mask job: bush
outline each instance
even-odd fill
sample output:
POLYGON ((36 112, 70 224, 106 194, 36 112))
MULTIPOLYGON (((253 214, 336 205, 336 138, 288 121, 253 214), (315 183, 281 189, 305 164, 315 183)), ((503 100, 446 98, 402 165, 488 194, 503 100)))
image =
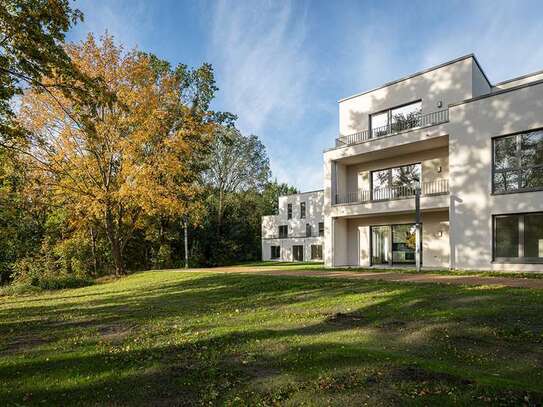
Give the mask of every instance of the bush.
POLYGON ((83 274, 70 274, 63 271, 59 271, 52 263, 49 258, 38 257, 22 258, 14 264, 12 276, 13 281, 12 286, 18 288, 12 288, 11 291, 16 292, 21 292, 26 291, 25 286, 30 291, 33 289, 54 289, 73 288, 85 286, 93 284, 93 279, 83 274))

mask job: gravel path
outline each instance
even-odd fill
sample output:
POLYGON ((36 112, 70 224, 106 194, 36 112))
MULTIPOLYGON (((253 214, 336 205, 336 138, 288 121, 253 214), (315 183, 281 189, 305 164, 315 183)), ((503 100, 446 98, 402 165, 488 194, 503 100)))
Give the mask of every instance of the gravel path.
POLYGON ((472 275, 453 275, 431 274, 426 273, 416 274, 399 273, 395 272, 347 271, 305 270, 285 270, 275 269, 268 267, 223 267, 196 269, 189 270, 197 272, 230 273, 254 274, 280 276, 328 277, 337 278, 343 278, 365 280, 374 280, 396 282, 425 283, 436 283, 458 285, 471 285, 475 286, 484 285, 506 286, 507 287, 543 289, 543 279, 539 279, 504 277, 487 277, 472 275))

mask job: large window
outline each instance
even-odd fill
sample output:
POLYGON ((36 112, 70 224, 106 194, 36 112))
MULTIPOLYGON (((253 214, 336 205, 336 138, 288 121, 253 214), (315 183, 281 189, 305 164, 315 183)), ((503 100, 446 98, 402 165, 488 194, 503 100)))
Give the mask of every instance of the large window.
POLYGON ((279 226, 279 238, 287 238, 288 236, 288 225, 283 225, 279 226))
POLYGON ((391 199, 406 196, 411 196, 415 193, 415 189, 420 186, 421 176, 421 163, 413 164, 371 172, 372 192, 372 199, 376 200, 391 199))
POLYGON ((371 265, 384 264, 392 265, 395 264, 415 264, 416 236, 416 228, 414 224, 400 224, 394 225, 371 226, 371 265))
POLYGON ((276 259, 280 258, 280 246, 271 246, 271 254, 270 258, 272 259, 276 259))
POLYGON ((293 247, 292 245, 293 253, 293 260, 296 261, 302 261, 304 260, 303 255, 303 250, 304 246, 300 245, 294 245, 293 247))
POLYGON ((306 204, 305 202, 301 202, 300 205, 300 218, 304 219, 306 216, 306 204))
POLYGON ((287 204, 287 219, 292 219, 292 204, 287 204))
POLYGON ((419 126, 421 123, 422 101, 418 101, 413 103, 412 103, 370 115, 371 137, 379 137, 387 134, 396 132, 419 126))
POLYGON ((494 216, 494 240, 493 244, 495 261, 517 263, 543 263, 543 212, 535 213, 494 216))
POLYGON ((322 251, 322 245, 311 245, 311 259, 314 260, 322 260, 323 256, 322 251))
POLYGON ((496 138, 493 141, 493 192, 499 193, 543 189, 543 130, 530 132, 496 138))

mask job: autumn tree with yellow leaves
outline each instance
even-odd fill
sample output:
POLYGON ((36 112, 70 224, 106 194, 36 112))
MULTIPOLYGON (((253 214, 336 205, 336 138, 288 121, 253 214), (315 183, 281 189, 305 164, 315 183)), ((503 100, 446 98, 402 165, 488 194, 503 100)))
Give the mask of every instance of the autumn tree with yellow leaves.
MULTIPOLYGON (((18 119, 29 135, 26 144, 17 147, 27 158, 28 165, 39 177, 41 187, 51 195, 53 201, 67 210, 71 224, 75 230, 98 228, 107 236, 116 273, 120 275, 126 273, 123 252, 134 231, 141 227, 144 217, 155 215, 182 218, 191 211, 201 187, 196 181, 204 163, 217 121, 223 119, 208 110, 216 89, 212 69, 207 63, 192 71, 183 64, 173 68, 166 62, 137 50, 125 50, 106 34, 98 41, 90 34, 85 42, 67 46, 67 53, 78 70, 90 78, 100 78, 105 87, 101 96, 70 98, 52 85, 47 93, 34 87, 23 95, 18 119)), ((57 80, 53 73, 41 81, 46 85, 57 80)))

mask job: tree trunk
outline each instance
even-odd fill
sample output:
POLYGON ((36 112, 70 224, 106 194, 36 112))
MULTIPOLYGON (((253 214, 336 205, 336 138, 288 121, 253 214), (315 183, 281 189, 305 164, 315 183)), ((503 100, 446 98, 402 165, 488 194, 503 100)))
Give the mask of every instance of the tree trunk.
POLYGON ((188 245, 188 217, 185 217, 184 222, 184 250, 185 264, 185 268, 187 269, 189 268, 189 264, 188 245))
POLYGON ((219 189, 219 200, 218 207, 217 228, 217 235, 220 236, 221 234, 222 225, 223 217, 224 197, 224 191, 221 189, 219 189))
POLYGON ((112 214, 111 209, 107 208, 106 211, 106 233, 111 246, 111 250, 115 268, 115 276, 125 275, 126 273, 123 260, 121 244, 118 231, 114 223, 112 214))
POLYGON ((91 246, 93 265, 93 269, 94 275, 98 275, 98 263, 96 249, 96 234, 95 230, 93 226, 90 227, 91 246))

